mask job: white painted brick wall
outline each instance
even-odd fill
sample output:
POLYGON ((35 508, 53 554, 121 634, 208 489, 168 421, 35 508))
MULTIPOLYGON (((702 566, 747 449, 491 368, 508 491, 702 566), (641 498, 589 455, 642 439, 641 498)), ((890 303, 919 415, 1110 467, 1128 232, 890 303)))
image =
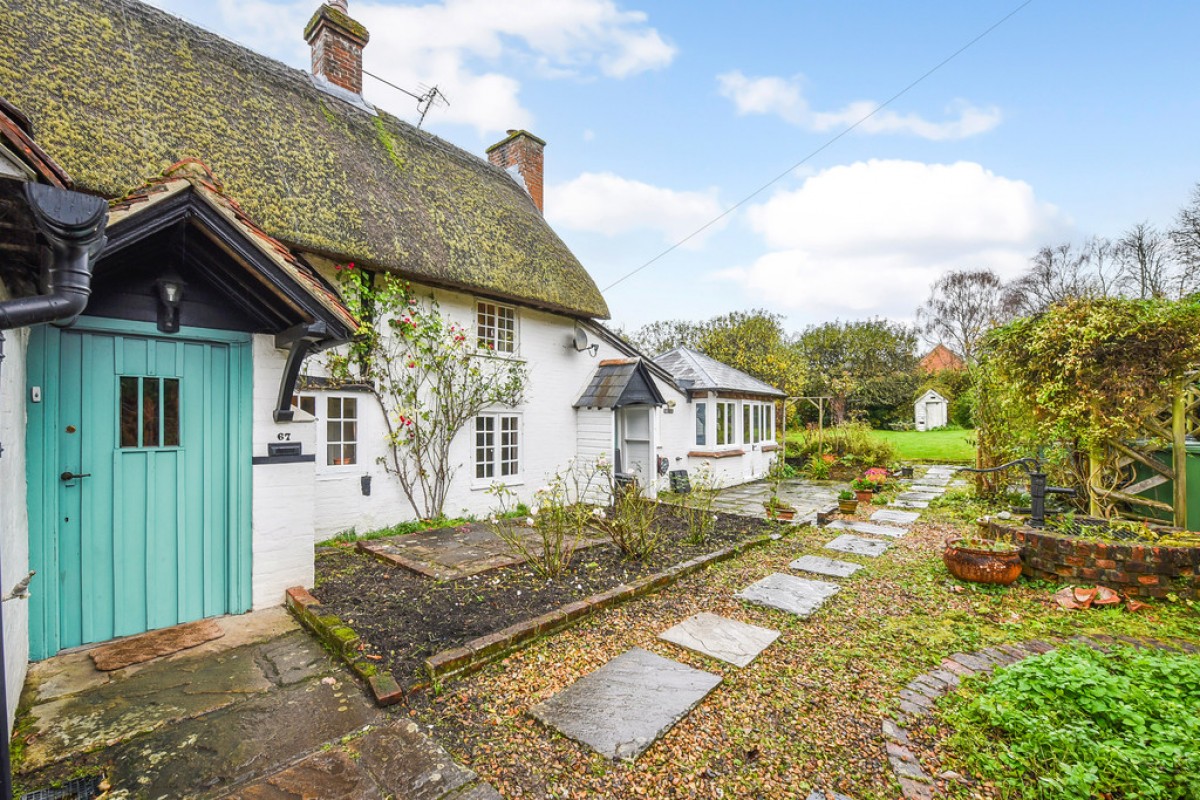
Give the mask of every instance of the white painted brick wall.
MULTIPOLYGON (((253 496, 252 507, 252 602, 255 609, 283 604, 285 589, 298 585, 311 588, 314 578, 314 463, 260 464, 252 467, 253 496)), ((298 422, 276 423, 272 417, 287 352, 275 349, 273 336, 255 335, 253 343, 253 456, 267 456, 269 443, 280 441, 279 435, 284 434, 292 442, 301 442, 303 453, 314 453, 316 424, 303 413, 297 413, 298 422)))
MULTIPOLYGON (((25 361, 29 330, 25 328, 5 332, 4 359, 0 367, 0 442, 4 449, 0 462, 0 556, 3 562, 3 573, 0 577, 0 594, 7 595, 18 582, 25 579, 29 569, 25 434, 26 420, 25 393, 25 361)), ((15 711, 25 679, 29 652, 28 599, 14 599, 3 603, 3 615, 6 687, 8 700, 7 725, 11 733, 15 711)), ((0 301, 11 298, 7 289, 0 280, 0 301)))

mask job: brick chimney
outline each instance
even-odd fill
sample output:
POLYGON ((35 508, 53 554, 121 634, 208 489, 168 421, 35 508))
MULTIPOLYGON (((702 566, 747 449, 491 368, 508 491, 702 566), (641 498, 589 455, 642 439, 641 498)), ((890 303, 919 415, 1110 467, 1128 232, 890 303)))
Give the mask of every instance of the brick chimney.
POLYGON ((311 48, 313 74, 357 95, 362 94, 362 50, 370 39, 366 28, 348 16, 346 0, 332 0, 318 9, 305 28, 304 36, 311 48))
POLYGON ((527 190, 539 212, 544 212, 543 190, 544 182, 543 174, 545 141, 524 130, 509 130, 506 138, 488 148, 487 153, 490 163, 505 169, 516 167, 527 190))

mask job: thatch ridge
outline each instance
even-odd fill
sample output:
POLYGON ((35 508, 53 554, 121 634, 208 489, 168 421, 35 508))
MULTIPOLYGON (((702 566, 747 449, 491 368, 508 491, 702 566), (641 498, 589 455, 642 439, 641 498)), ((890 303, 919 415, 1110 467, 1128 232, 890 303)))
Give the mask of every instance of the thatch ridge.
POLYGON ((31 117, 39 143, 74 177, 78 188, 113 198, 186 157, 201 159, 223 178, 227 191, 266 232, 295 249, 397 272, 418 282, 475 291, 573 315, 607 318, 608 308, 591 278, 541 216, 526 193, 503 170, 387 113, 372 114, 317 88, 309 75, 249 50, 152 7, 129 0, 4 0, 0 31, 7 57, 0 59, 0 92, 31 117))

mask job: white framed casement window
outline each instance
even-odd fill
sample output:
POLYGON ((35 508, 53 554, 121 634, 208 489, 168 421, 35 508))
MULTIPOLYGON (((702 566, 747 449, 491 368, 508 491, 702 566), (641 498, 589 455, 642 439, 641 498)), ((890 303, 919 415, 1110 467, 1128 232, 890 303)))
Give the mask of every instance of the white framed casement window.
POLYGON ((745 401, 742 405, 742 444, 752 444, 752 432, 753 428, 752 421, 752 404, 745 401))
POLYGON ((476 306, 477 348, 481 350, 512 355, 518 352, 517 312, 515 307, 488 301, 478 300, 476 306))
POLYGON ((716 446, 724 446, 736 444, 735 415, 736 403, 719 401, 716 404, 716 446))
POLYGON ((358 465, 360 461, 358 452, 359 422, 362 405, 360 396, 352 393, 332 394, 321 392, 293 396, 292 405, 317 418, 315 450, 318 454, 318 465, 323 470, 335 470, 345 467, 358 465))
POLYGON ((326 414, 324 418, 326 465, 334 467, 357 465, 359 398, 351 396, 326 396, 326 414))
POLYGON ((707 436, 706 437, 707 417, 706 411, 707 407, 706 402, 697 402, 695 405, 695 442, 697 446, 706 446, 707 436))
POLYGON ((489 484, 494 481, 515 482, 519 480, 521 463, 521 442, 522 432, 521 415, 509 413, 484 413, 475 418, 473 443, 476 484, 489 484))
POLYGON ((769 403, 764 406, 766 415, 764 429, 764 441, 775 442, 775 407, 773 403, 769 403))

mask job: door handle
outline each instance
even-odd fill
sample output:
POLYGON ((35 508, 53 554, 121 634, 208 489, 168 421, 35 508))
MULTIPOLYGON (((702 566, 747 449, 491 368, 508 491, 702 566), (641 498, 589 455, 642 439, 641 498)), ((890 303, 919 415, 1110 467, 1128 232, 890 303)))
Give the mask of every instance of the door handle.
POLYGON ((86 477, 90 477, 92 473, 73 473, 69 471, 65 471, 60 475, 60 479, 64 482, 86 477))

